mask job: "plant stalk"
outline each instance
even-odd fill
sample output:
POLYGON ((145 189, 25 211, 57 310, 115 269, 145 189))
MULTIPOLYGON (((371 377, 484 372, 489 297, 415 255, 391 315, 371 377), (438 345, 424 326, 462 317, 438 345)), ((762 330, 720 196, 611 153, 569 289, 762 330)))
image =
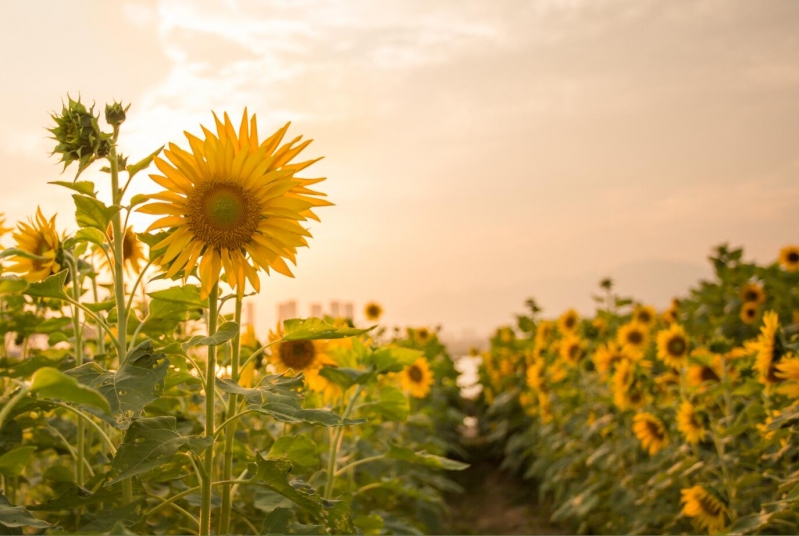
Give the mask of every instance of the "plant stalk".
MULTIPOLYGON (((213 443, 205 450, 203 464, 204 468, 201 487, 200 536, 209 536, 211 524, 211 495, 212 491, 214 462, 213 456, 214 450, 213 443)), ((205 435, 213 439, 214 435, 215 405, 216 347, 209 344, 207 352, 207 361, 205 383, 205 408, 206 414, 205 435)), ((218 313, 218 282, 213 287, 208 298, 208 330, 209 336, 215 333, 217 329, 218 313)))
MULTIPOLYGON (((77 458, 75 467, 76 483, 79 487, 85 486, 85 474, 83 461, 85 456, 85 424, 82 419, 78 419, 77 428, 77 458)), ((77 368, 83 365, 82 330, 80 319, 80 309, 74 305, 72 315, 74 334, 74 348, 77 368)), ((80 302, 80 293, 79 273, 76 260, 73 256, 69 261, 69 265, 71 270, 73 298, 76 304, 80 302)))
MULTIPOLYGON (((226 481, 232 479, 233 451, 233 444, 237 422, 233 421, 227 428, 225 432, 224 457, 222 480, 226 481)), ((222 501, 219 534, 229 534, 232 504, 232 496, 230 484, 222 487, 222 501)), ((231 380, 235 383, 239 382, 240 328, 239 333, 232 339, 231 358, 231 380)), ((238 410, 238 394, 229 394, 228 409, 226 416, 226 421, 235 417, 238 410)), ((236 295, 234 321, 241 327, 242 305, 242 296, 236 295)))

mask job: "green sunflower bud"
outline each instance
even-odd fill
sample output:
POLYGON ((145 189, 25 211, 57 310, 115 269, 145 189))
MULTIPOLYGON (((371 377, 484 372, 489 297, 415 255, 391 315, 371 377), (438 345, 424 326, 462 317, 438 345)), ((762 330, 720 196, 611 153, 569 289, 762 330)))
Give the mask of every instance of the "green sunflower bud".
POLYGON ((78 162, 78 171, 76 177, 95 160, 110 151, 109 140, 110 136, 101 132, 98 123, 98 117, 93 114, 94 106, 88 110, 80 101, 74 101, 68 95, 68 105, 64 105, 60 115, 51 114, 56 126, 48 130, 53 134, 52 138, 59 142, 51 154, 60 154, 65 169, 73 162, 78 162))
POLYGON ((115 102, 112 104, 107 104, 105 108, 105 117, 107 124, 117 127, 125 121, 126 117, 126 113, 130 106, 130 104, 123 108, 122 103, 115 102))

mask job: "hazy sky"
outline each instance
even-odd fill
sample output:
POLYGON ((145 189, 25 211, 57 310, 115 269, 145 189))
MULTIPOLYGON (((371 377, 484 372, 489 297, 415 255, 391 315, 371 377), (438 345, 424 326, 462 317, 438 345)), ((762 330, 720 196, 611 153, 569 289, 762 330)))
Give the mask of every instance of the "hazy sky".
MULTIPOLYGON (((66 93, 103 105, 114 98, 133 103, 122 136, 123 150, 139 158, 169 140, 185 145, 182 131, 200 133, 199 124, 212 125, 211 109, 239 117, 244 106, 257 113, 262 134, 293 120, 290 132, 315 139, 305 154, 326 156, 309 175, 329 177, 322 187, 337 206, 318 210, 323 223, 311 222, 312 246, 300 252, 294 281, 278 275, 266 280, 258 304, 259 332, 274 319, 276 302, 297 297, 304 316, 311 301, 352 300, 359 310, 366 299, 383 303, 389 324, 442 324, 455 333, 468 327, 484 333, 520 309, 527 296, 536 296, 553 316, 571 304, 589 310, 589 294, 600 277, 613 274, 621 287, 661 306, 705 273, 709 248, 725 240, 745 247, 748 257, 771 263, 782 245, 799 242, 799 1, 529 0, 191 2, 138 0, 105 2, 0 2, 0 164, 1 208, 13 221, 33 214, 37 203, 67 226, 74 210, 69 192, 45 183, 62 178, 44 129, 66 93)), ((132 194, 157 189, 142 173, 132 194)), ((142 231, 150 217, 133 220, 142 231)), ((98 184, 108 179, 94 172, 98 184)))

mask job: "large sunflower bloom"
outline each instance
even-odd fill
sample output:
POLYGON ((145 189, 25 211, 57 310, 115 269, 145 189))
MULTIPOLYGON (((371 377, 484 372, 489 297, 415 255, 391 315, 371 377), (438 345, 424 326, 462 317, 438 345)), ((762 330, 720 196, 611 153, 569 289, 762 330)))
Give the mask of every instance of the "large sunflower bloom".
POLYGON ((689 401, 683 401, 680 406, 677 413, 677 428, 684 436, 688 443, 695 444, 703 440, 706 434, 706 430, 700 421, 695 408, 689 401))
POLYGON ((766 298, 765 292, 762 285, 755 283, 747 283, 742 286, 739 292, 739 295, 742 301, 746 303, 752 303, 759 304, 764 302, 766 298))
POLYGON ((420 357, 415 362, 404 369, 401 374, 401 380, 402 388, 416 398, 423 398, 427 396, 434 381, 433 376, 426 358, 420 357))
POLYGON ((779 264, 786 270, 792 272, 799 271, 799 246, 786 246, 780 251, 779 258, 779 264))
POLYGON ((655 308, 651 306, 637 305, 634 310, 633 315, 633 320, 642 324, 648 327, 650 327, 655 323, 657 316, 655 308))
POLYGON ((268 273, 270 268, 287 276, 294 277, 284 259, 296 264, 296 249, 307 245, 306 237, 311 235, 299 222, 311 218, 319 220, 311 209, 332 204, 316 196, 326 195, 306 188, 325 179, 300 179, 294 175, 317 160, 290 164, 291 160, 309 144, 310 140, 298 144, 301 136, 281 146, 288 124, 264 141, 259 143, 255 115, 249 120, 245 109, 238 135, 226 113, 223 124, 215 115, 217 135, 203 127, 204 140, 185 132, 192 152, 185 151, 171 142, 164 152, 166 159, 157 157, 153 160, 162 175, 155 174, 150 177, 167 190, 149 196, 154 202, 138 208, 141 212, 161 216, 148 230, 163 228, 172 229, 170 235, 153 247, 166 249, 157 262, 167 268, 166 277, 173 277, 182 271, 185 279, 199 263, 202 296, 207 297, 223 270, 231 287, 243 294, 245 279, 259 292, 260 286, 257 270, 262 267, 268 273))
POLYGON ((572 309, 569 309, 560 316, 558 320, 558 326, 563 334, 576 332, 578 326, 579 320, 579 316, 576 310, 572 309))
POLYGON ((568 335, 561 340, 559 349, 559 353, 562 360, 572 366, 578 365, 584 354, 584 344, 579 337, 572 335, 568 335))
MULTIPOLYGON (((270 360, 277 373, 289 372, 296 373, 303 373, 309 390, 319 392, 324 391, 329 385, 329 381, 318 373, 325 366, 336 366, 336 362, 330 354, 329 342, 322 340, 299 340, 280 342, 271 352, 270 360)), ((279 324, 274 332, 270 330, 268 337, 269 343, 273 343, 283 337, 283 330, 279 324)))
POLYGON ((776 365, 777 371, 775 375, 779 378, 786 382, 778 388, 778 391, 792 398, 799 398, 799 357, 791 355, 787 355, 776 365))
POLYGON ((687 337, 685 331, 679 324, 673 323, 669 328, 659 332, 657 336, 657 356, 667 365, 675 368, 679 368, 686 362, 689 350, 687 337))
POLYGON ((367 320, 372 321, 378 321, 382 315, 383 311, 382 307, 378 303, 374 302, 370 302, 365 306, 364 313, 367 320))
POLYGON ((638 322, 632 321, 620 327, 617 334, 617 340, 618 344, 631 350, 636 351, 643 351, 646 347, 649 341, 649 334, 646 326, 638 322))
POLYGON ((727 511, 727 507, 718 497, 707 490, 702 485, 698 485, 691 488, 681 489, 681 502, 684 503, 682 512, 685 516, 695 518, 697 525, 711 533, 720 531, 725 526, 725 515, 727 511))
POLYGON ((661 420, 649 413, 639 413, 634 417, 633 432, 641 443, 643 448, 649 451, 650 456, 654 455, 668 444, 668 438, 665 427, 661 420))
POLYGON ((29 219, 29 223, 22 222, 18 223, 17 231, 12 235, 16 243, 16 248, 28 254, 39 257, 35 259, 17 255, 11 257, 16 262, 5 269, 10 272, 24 274, 22 278, 29 282, 38 282, 61 270, 63 266, 63 257, 62 242, 55 228, 55 214, 49 221, 44 217, 40 208, 37 208, 35 219, 29 219))
POLYGON ((608 374, 613 372, 613 370, 617 364, 626 359, 633 359, 633 355, 629 353, 621 346, 612 341, 597 348, 593 357, 593 361, 598 372, 605 378, 608 374))
POLYGON ((778 350, 777 341, 777 332, 779 325, 778 314, 774 311, 769 311, 763 315, 764 326, 761 329, 761 333, 758 340, 758 353, 756 359, 755 367, 759 373, 759 378, 762 383, 767 384, 779 383, 783 380, 776 375, 778 361, 782 356, 778 350))

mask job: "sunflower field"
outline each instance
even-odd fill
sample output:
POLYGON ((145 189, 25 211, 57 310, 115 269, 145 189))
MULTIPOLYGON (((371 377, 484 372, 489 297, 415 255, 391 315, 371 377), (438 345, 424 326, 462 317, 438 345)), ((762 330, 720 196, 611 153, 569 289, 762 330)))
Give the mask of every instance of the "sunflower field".
POLYGON ((794 534, 799 532, 799 405, 795 404, 799 395, 799 247, 785 247, 774 264, 763 266, 743 261, 743 250, 720 245, 710 258, 715 274, 662 311, 615 293, 612 279, 601 281, 595 315, 582 319, 574 309, 546 320, 534 300, 527 301, 529 312, 518 316, 517 325, 498 328, 481 360, 480 428, 502 459, 502 468, 525 477, 552 506, 552 520, 578 533, 637 534, 674 533, 794 534))
MULTIPOLYGON (((66 235, 60 220, 39 210, 12 228, 2 220, 3 250, 0 256, 0 330, 3 334, 0 404, 0 534, 363 534, 440 532, 445 507, 443 493, 459 489, 448 476, 468 466, 446 456, 458 450, 458 426, 463 420, 453 361, 432 330, 422 327, 389 333, 377 325, 355 326, 351 320, 331 317, 285 320, 260 341, 242 318, 243 304, 261 289, 260 272, 292 275, 289 265, 311 236, 301 222, 318 218, 316 210, 331 204, 316 187, 324 178, 299 178, 316 160, 298 158, 310 142, 286 138, 288 124, 267 136, 259 136, 257 119, 245 111, 240 122, 214 115, 212 129, 201 127, 202 137, 187 133, 184 144, 169 143, 136 162, 117 151, 129 107, 115 102, 105 107, 104 116, 70 97, 51 124, 54 151, 75 179, 53 183, 74 199, 76 232, 66 235), (92 165, 105 175, 110 196, 101 196, 82 173, 92 165), (145 232, 134 232, 128 221, 134 211, 155 217, 145 232), (138 183, 153 180, 162 190, 152 195, 135 194, 138 183)), ((366 316, 377 322, 382 308, 370 303, 366 316)))

